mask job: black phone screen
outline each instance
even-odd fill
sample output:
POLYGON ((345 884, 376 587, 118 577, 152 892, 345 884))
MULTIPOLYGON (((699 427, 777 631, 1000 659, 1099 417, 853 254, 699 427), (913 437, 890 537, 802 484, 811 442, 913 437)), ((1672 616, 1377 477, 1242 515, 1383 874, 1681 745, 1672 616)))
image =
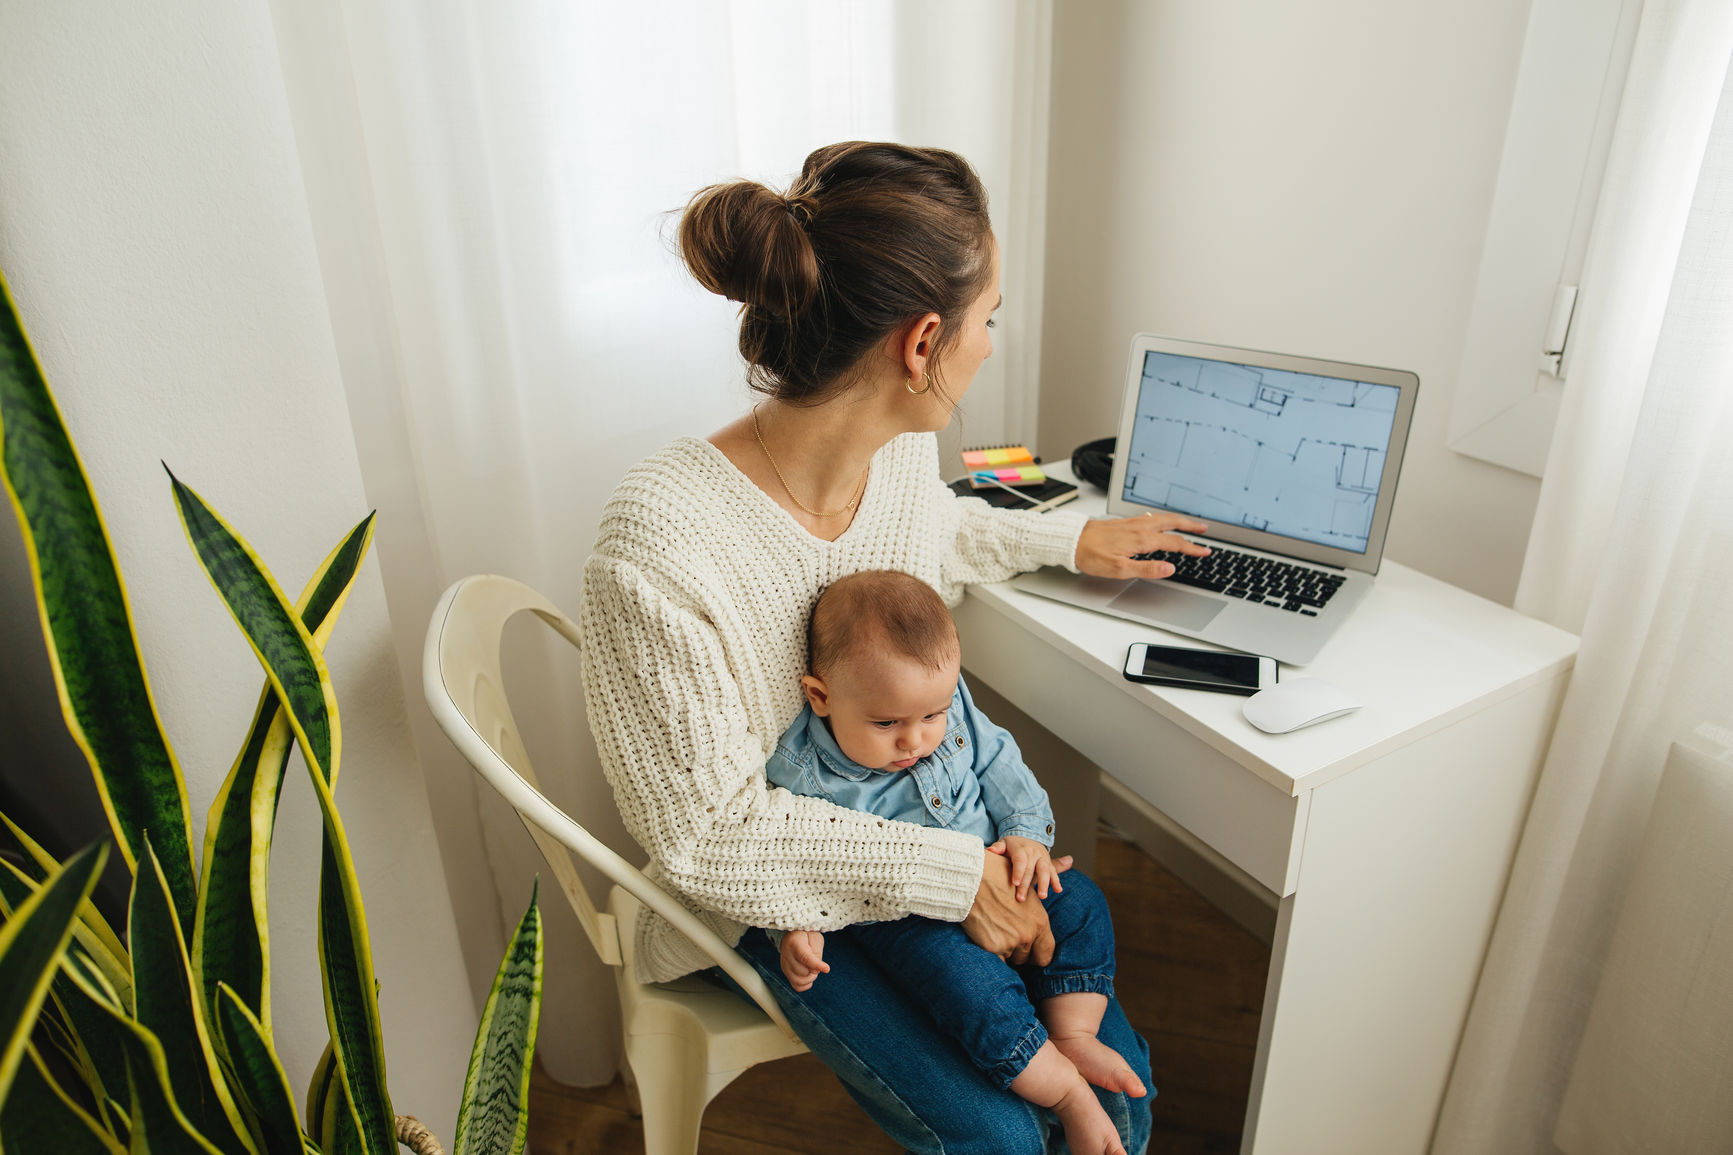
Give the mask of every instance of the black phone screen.
POLYGON ((1249 654, 1198 650, 1150 645, 1146 650, 1141 671, 1141 677, 1197 685, 1211 685, 1254 691, 1259 688, 1260 657, 1249 654))

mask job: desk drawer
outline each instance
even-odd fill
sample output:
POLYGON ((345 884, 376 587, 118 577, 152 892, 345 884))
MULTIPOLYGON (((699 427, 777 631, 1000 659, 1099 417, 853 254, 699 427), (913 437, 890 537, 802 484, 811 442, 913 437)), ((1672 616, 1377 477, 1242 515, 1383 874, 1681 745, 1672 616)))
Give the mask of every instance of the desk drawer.
POLYGON ((1279 896, 1295 890, 1310 791, 1296 797, 1285 794, 1104 679, 1023 630, 1008 629, 993 611, 967 598, 956 612, 968 676, 987 685, 1279 896))

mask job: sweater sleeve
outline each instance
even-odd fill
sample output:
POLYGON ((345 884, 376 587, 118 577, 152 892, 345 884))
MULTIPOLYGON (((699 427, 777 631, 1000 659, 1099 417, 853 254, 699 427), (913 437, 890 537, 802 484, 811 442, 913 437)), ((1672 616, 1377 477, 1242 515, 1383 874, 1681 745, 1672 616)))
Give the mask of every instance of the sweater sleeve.
POLYGON ((865 920, 895 919, 910 914, 960 922, 973 903, 981 875, 982 843, 969 835, 883 819, 769 786, 764 775, 765 737, 752 733, 718 633, 696 606, 630 563, 597 554, 586 567, 582 605, 585 695, 592 730, 625 827, 656 864, 663 879, 691 902, 739 922, 769 928, 830 930, 865 920))
POLYGON ((929 491, 949 552, 942 566, 942 593, 952 605, 961 597, 961 587, 967 584, 1002 581, 1016 574, 1049 565, 1061 565, 1076 572, 1075 557, 1077 542, 1088 519, 1086 515, 1062 510, 1034 512, 995 508, 979 498, 958 496, 940 479, 935 460, 929 491))

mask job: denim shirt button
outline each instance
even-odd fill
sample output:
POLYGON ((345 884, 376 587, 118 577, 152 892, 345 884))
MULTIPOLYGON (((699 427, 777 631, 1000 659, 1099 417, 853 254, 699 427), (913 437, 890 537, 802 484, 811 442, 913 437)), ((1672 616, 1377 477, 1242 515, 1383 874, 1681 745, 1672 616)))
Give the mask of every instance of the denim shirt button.
POLYGON ((960 749, 964 747, 966 743, 964 736, 957 735, 955 745, 960 749))
POLYGON ((943 809, 943 803, 939 796, 935 794, 931 798, 930 800, 934 807, 943 809))

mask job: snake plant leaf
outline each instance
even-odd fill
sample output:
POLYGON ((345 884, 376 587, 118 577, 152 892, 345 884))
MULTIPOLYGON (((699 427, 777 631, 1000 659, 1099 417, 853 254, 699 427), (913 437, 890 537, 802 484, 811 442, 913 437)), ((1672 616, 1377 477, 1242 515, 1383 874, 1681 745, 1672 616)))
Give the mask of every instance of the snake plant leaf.
POLYGON ((328 1043, 316 1064, 308 1085, 305 1107, 305 1130, 314 1136, 321 1145, 329 1144, 324 1125, 327 1101, 337 1078, 337 1070, 332 1046, 328 1043))
POLYGON ((541 1002, 543 939, 538 903, 539 882, 532 889, 531 901, 509 944, 484 1007, 468 1069, 456 1124, 455 1155, 521 1155, 527 1138, 528 1094, 541 1002))
POLYGON ((266 683, 245 741, 208 814, 192 954, 206 1006, 214 1010, 219 985, 243 992, 246 1003, 267 1023, 269 1018, 269 926, 265 916, 269 860, 278 792, 295 738, 273 689, 266 683), (263 806, 255 796, 262 786, 263 806))
POLYGON ((358 1130, 356 1122, 357 1113, 347 1099, 342 1081, 339 1077, 333 1085, 331 1094, 326 1103, 328 1138, 325 1149, 333 1155, 366 1155, 367 1147, 358 1130))
POLYGON ((79 852, 49 878, 42 888, 18 906, 0 929, 0 1040, 5 1040, 0 1055, 0 1103, 4 1100, 23 1057, 29 1036, 72 931, 79 902, 88 896, 107 855, 107 844, 95 844, 79 852))
POLYGON ((257 1155, 222 1073, 191 974, 178 923, 173 918, 167 886, 147 837, 145 853, 135 877, 129 921, 136 1020, 160 1043, 173 1096, 193 1128, 221 1150, 257 1155))
POLYGON ((113 1131, 125 1122, 129 1092, 125 1042, 113 1021, 113 1013, 126 1013, 96 965, 80 954, 73 943, 62 960, 62 972, 55 977, 51 993, 66 1019, 88 1065, 86 1076, 105 1124, 113 1131), (93 988, 103 992, 100 1006, 89 992, 93 988), (85 979, 83 985, 73 980, 75 974, 85 979))
POLYGON ((45 1043, 74 1065, 82 1065, 79 1042, 73 1035, 62 1010, 57 1003, 52 980, 50 989, 36 1020, 35 1031, 31 1045, 40 1048, 45 1043))
POLYGON ((185 785, 159 720, 138 650, 123 583, 93 493, 1 276, 7 308, 0 312, 0 475, 15 509, 25 545, 52 669, 68 731, 90 764, 101 801, 129 869, 135 867, 144 831, 149 830, 162 860, 182 927, 190 931, 194 912, 194 875, 185 785))
POLYGON ((344 1100, 340 1076, 333 1048, 328 1044, 319 1060, 309 1084, 306 1110, 307 1128, 317 1139, 317 1145, 330 1155, 353 1155, 364 1150, 360 1137, 355 1128, 354 1116, 344 1100))
POLYGON ((85 968, 71 964, 63 969, 92 1005, 105 1015, 127 1063, 129 1151, 154 1155, 230 1155, 202 1135, 190 1123, 174 1097, 162 1045, 154 1034, 123 1010, 113 998, 113 993, 102 988, 100 976, 85 968))
POLYGON ((293 1096, 285 1074, 266 1037, 263 1026, 234 991, 225 984, 217 989, 217 1022, 233 1076, 233 1082, 247 1109, 256 1143, 263 1155, 303 1155, 302 1134, 296 1118, 293 1096))
MULTIPOLYGON (((375 983, 364 910, 341 822, 328 788, 311 774, 326 821, 320 881, 318 940, 325 1005, 343 1100, 366 1155, 393 1155, 396 1151, 394 1116, 389 1097, 375 983)), ((337 1143, 334 1150, 345 1152, 345 1142, 337 1143)), ((338 1129, 339 1139, 345 1139, 345 1129, 338 1129)))
MULTIPOLYGON (((106 938, 98 934, 91 924, 91 919, 103 921, 87 898, 79 907, 79 916, 73 924, 73 938, 67 949, 81 951, 104 972, 111 985, 126 992, 126 999, 130 1001, 131 984, 127 957, 124 950, 118 958, 110 952, 106 938)), ((41 889, 41 884, 10 858, 0 858, 0 906, 8 915, 31 895, 41 889)))
MULTIPOLYGON (((10 819, 4 813, 0 813, 0 819, 25 854, 27 861, 18 865, 18 870, 39 884, 53 870, 60 866, 59 862, 10 819)), ((91 901, 87 900, 80 905, 79 921, 99 938, 108 956, 116 960, 127 959, 126 949, 106 919, 91 901)))
POLYGON ((28 875, 33 881, 40 882, 61 863, 38 844, 4 813, 0 813, 0 820, 24 852, 24 861, 17 864, 20 871, 28 875))
MULTIPOLYGON (((66 1037, 61 1043, 70 1061, 80 1072, 105 1114, 108 1098, 126 1095, 126 1070, 122 1053, 107 1036, 104 1020, 87 1005, 87 999, 65 974, 56 974, 51 981, 49 997, 38 1020, 41 1025, 62 1031, 66 1037)), ((10 860, 0 858, 0 908, 8 917, 42 887, 28 879, 10 860)), ((112 964, 98 964, 79 939, 80 932, 90 933, 75 921, 73 937, 67 944, 62 959, 63 966, 81 966, 93 972, 106 972, 112 964)), ((112 992, 112 985, 105 978, 100 981, 112 992)), ((131 991, 130 976, 125 981, 127 992, 131 991)))
POLYGON ((28 1155, 53 1152, 57 1155, 125 1155, 125 1148, 104 1127, 73 1100, 55 1081, 34 1046, 28 1048, 4 1104, 0 1104, 0 1151, 28 1155))
POLYGON ((318 646, 256 554, 199 495, 170 474, 184 526, 204 568, 253 647, 285 707, 318 799, 324 826, 319 899, 319 947, 324 994, 337 1069, 367 1155, 395 1155, 395 1141, 365 913, 347 841, 332 792, 336 780, 340 733, 335 698, 318 646))
MULTIPOLYGON (((265 1037, 271 1038, 269 929, 266 914, 269 860, 275 818, 284 774, 294 737, 274 688, 267 679, 244 745, 208 813, 192 951, 194 972, 200 977, 207 1008, 216 1009, 218 984, 227 984, 262 1024, 265 1037)), ((321 649, 329 637, 372 539, 375 517, 370 513, 329 555, 309 580, 294 610, 321 649)))
POLYGON ((321 654, 266 567, 246 542, 197 493, 169 473, 174 495, 184 529, 205 571, 256 653, 272 685, 288 709, 292 725, 319 777, 334 784, 340 751, 340 730, 334 691, 321 654))

